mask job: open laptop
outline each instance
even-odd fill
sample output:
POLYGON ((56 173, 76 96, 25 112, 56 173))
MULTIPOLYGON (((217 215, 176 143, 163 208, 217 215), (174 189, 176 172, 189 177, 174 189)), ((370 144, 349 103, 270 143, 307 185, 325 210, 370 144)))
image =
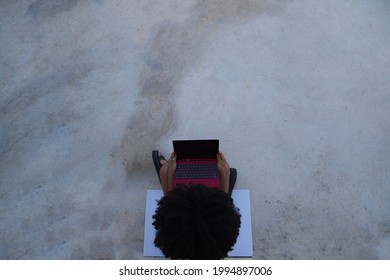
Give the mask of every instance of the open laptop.
POLYGON ((202 184, 212 188, 216 188, 220 187, 220 177, 217 165, 217 154, 219 150, 219 140, 212 139, 214 140, 174 140, 173 143, 174 151, 176 154, 176 170, 174 180, 174 185, 177 186, 193 184, 202 184))

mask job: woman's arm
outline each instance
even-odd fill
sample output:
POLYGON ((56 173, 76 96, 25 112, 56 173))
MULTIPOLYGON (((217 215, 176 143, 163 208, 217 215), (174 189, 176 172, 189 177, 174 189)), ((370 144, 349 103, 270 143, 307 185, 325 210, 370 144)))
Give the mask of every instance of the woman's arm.
POLYGON ((160 176, 162 188, 164 195, 167 195, 169 191, 173 190, 174 182, 174 175, 176 167, 176 154, 172 153, 168 161, 165 161, 162 165, 160 169, 160 176))
POLYGON ((173 190, 174 186, 174 176, 176 168, 176 154, 173 152, 170 157, 168 163, 168 179, 167 192, 173 190))
POLYGON ((226 159, 222 153, 223 152, 218 152, 217 156, 218 162, 218 169, 220 173, 220 180, 221 178, 220 185, 220 189, 225 192, 228 193, 229 193, 229 189, 230 173, 230 167, 226 159))

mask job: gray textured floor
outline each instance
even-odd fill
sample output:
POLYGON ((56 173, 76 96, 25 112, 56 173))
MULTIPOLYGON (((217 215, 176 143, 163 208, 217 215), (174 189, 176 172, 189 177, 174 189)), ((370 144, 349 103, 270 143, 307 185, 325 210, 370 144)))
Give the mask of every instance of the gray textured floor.
POLYGON ((0 8, 0 259, 142 259, 144 213, 146 190, 159 188, 151 158, 151 149, 158 148, 166 154, 171 152, 171 140, 175 138, 220 138, 222 150, 239 173, 237 188, 251 189, 254 259, 390 259, 390 1, 335 1, 284 0, 276 1, 191 0, 185 1, 32 0, 1 1, 0 8))

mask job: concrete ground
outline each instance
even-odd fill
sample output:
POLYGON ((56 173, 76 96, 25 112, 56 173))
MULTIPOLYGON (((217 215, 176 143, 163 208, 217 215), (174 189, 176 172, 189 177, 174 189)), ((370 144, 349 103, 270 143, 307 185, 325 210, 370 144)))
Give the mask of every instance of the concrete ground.
POLYGON ((385 0, 341 0, 321 1, 299 0, 208 0, 134 1, 112 0, 31 0, 2 1, 0 8, 0 259, 142 259, 146 190, 160 188, 151 159, 151 150, 157 148, 167 155, 171 152, 171 139, 217 138, 232 167, 239 169, 237 188, 251 190, 254 259, 390 259, 390 2, 385 0))

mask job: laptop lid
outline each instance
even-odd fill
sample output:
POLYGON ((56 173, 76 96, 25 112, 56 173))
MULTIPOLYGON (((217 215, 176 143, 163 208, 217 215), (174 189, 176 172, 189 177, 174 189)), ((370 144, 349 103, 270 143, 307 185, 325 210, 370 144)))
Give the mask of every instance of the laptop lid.
POLYGON ((210 140, 174 140, 173 143, 174 151, 176 154, 176 160, 191 159, 217 159, 217 154, 219 150, 219 140, 212 139, 210 140))

